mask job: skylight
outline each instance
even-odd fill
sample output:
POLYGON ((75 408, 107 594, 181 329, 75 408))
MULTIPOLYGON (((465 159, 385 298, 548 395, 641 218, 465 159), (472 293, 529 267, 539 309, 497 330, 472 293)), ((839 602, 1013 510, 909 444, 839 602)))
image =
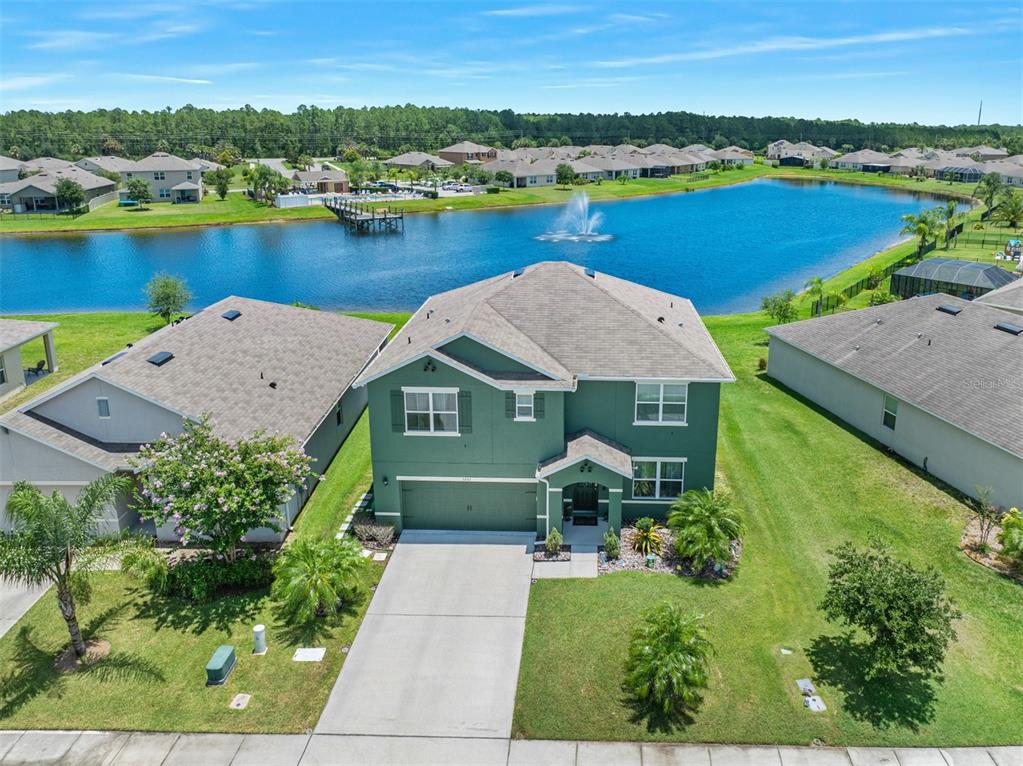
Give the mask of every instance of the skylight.
POLYGON ((1023 335, 1023 326, 1018 325, 1010 322, 1000 322, 993 327, 998 330, 1017 336, 1023 335))
POLYGON ((147 359, 148 362, 158 367, 163 365, 175 357, 171 352, 161 351, 154 354, 147 359))
POLYGON ((943 304, 936 307, 936 310, 953 316, 957 316, 962 310, 962 307, 951 305, 943 304))
POLYGON ((234 309, 230 309, 222 313, 221 316, 229 321, 233 321, 241 315, 240 311, 234 309))

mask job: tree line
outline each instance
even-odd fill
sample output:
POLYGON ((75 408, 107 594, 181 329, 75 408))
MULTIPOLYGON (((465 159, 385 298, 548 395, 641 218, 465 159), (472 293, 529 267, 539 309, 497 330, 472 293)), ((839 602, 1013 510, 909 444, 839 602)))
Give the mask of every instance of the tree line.
POLYGON ((708 116, 681 111, 646 114, 542 114, 413 105, 357 108, 302 106, 292 113, 249 107, 216 111, 189 105, 175 110, 145 111, 106 109, 54 113, 35 110, 11 111, 0 115, 0 152, 23 159, 39 156, 74 157, 103 154, 142 157, 160 148, 185 156, 211 156, 216 145, 236 147, 243 156, 336 156, 353 147, 363 156, 387 156, 411 150, 432 151, 466 138, 502 148, 533 145, 646 144, 662 142, 680 146, 698 142, 718 148, 733 144, 758 151, 774 140, 806 141, 847 151, 870 148, 882 151, 909 146, 955 147, 980 144, 1004 146, 1013 154, 1023 153, 1023 130, 1018 126, 936 126, 780 117, 708 116))

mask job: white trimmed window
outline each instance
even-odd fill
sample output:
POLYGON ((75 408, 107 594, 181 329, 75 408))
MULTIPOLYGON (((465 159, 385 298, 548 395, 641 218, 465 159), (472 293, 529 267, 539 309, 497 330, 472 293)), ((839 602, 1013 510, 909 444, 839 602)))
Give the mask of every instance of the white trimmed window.
POLYGON ((641 425, 662 424, 685 425, 687 417, 687 399, 688 383, 652 383, 636 382, 635 423, 641 425))
POLYGON ((885 394, 884 397, 882 423, 887 429, 894 430, 896 425, 898 405, 898 401, 892 396, 885 394))
POLYGON ((153 176, 153 180, 165 180, 165 171, 154 171, 153 176))
POLYGON ((110 418, 110 407, 108 398, 102 397, 96 398, 98 417, 104 419, 110 418))
POLYGON ((523 393, 516 392, 515 397, 515 420, 530 421, 535 420, 534 409, 534 396, 533 392, 523 393))
POLYGON ((449 388, 403 388, 406 434, 458 434, 458 389, 449 388))
POLYGON ((656 500, 673 500, 683 492, 685 459, 638 458, 633 461, 633 484, 632 493, 634 498, 656 500))
POLYGON ((160 188, 159 191, 159 198, 164 199, 169 199, 171 196, 171 190, 167 188, 160 188))

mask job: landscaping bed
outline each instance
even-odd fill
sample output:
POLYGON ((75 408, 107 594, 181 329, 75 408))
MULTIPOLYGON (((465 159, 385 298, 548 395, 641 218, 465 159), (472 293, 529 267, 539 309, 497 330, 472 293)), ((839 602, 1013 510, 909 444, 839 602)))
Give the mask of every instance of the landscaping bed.
POLYGON ((533 557, 534 562, 548 562, 571 561, 571 545, 562 545, 560 549, 557 553, 551 553, 547 551, 542 542, 538 542, 536 547, 534 548, 533 557))
POLYGON ((1001 529, 997 524, 992 530, 987 545, 987 550, 982 550, 978 520, 971 517, 964 530, 960 543, 960 549, 972 560, 1004 576, 1023 582, 1023 568, 1017 563, 1002 555, 1002 547, 998 540, 1001 529))
POLYGON ((662 541, 661 553, 656 555, 652 566, 648 565, 644 554, 635 549, 633 542, 636 529, 631 526, 624 526, 621 532, 621 554, 616 558, 601 557, 598 567, 598 574, 626 571, 646 571, 688 577, 699 577, 709 579, 727 579, 737 567, 742 551, 742 541, 733 541, 731 545, 732 559, 719 568, 713 563, 709 563, 700 570, 694 569, 690 560, 679 557, 675 548, 675 532, 667 527, 660 529, 662 541))

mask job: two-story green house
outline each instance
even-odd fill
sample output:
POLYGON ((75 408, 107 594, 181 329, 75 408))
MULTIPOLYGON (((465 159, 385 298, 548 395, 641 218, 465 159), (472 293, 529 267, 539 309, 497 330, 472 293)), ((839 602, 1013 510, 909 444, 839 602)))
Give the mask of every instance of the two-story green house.
POLYGON ((570 523, 593 525, 594 518, 619 530, 623 520, 664 515, 673 499, 684 490, 714 486, 720 384, 735 378, 689 300, 565 262, 545 262, 430 297, 354 384, 368 388, 376 516, 402 529, 535 530, 539 537, 570 523))

